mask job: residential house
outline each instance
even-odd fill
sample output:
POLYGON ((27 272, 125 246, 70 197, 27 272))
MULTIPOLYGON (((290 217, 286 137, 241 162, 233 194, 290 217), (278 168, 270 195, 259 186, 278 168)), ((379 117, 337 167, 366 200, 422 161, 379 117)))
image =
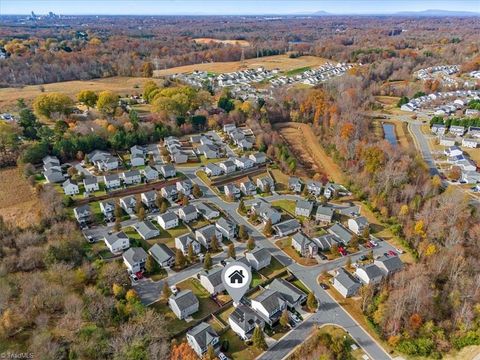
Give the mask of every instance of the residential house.
POLYGON ((462 146, 470 148, 475 148, 480 147, 480 140, 468 138, 463 138, 462 141, 462 146))
POLYGON ((104 241, 107 247, 113 254, 117 254, 122 252, 130 247, 130 242, 128 237, 122 230, 121 232, 117 232, 110 235, 106 235, 104 238, 104 241))
POLYGON ((256 247, 252 250, 247 252, 245 256, 249 263, 251 267, 257 271, 258 271, 270 265, 271 259, 271 255, 269 251, 267 249, 263 248, 256 247))
POLYGON ((403 269, 403 263, 400 258, 399 256, 388 256, 384 255, 374 260, 374 263, 383 273, 386 276, 393 274, 403 269))
POLYGON ((328 199, 329 199, 338 195, 339 196, 343 196, 350 195, 349 191, 342 185, 329 182, 325 185, 324 190, 324 196, 328 199))
POLYGON ((480 138, 480 127, 469 126, 468 131, 467 130, 468 135, 472 136, 473 137, 480 138))
POLYGON ((216 266, 209 270, 204 270, 199 273, 199 277, 201 285, 211 294, 218 294, 224 291, 225 287, 222 278, 222 273, 223 267, 216 266))
POLYGON ((383 277, 383 273, 377 265, 373 264, 366 264, 368 265, 361 266, 356 269, 355 274, 360 280, 362 283, 367 284, 376 284, 380 283, 383 277))
POLYGON ((176 185, 167 185, 161 189, 161 193, 162 197, 166 198, 170 200, 174 200, 177 199, 178 193, 176 185))
POLYGON ((210 163, 205 166, 205 172, 208 176, 212 177, 213 176, 218 176, 222 174, 223 173, 223 169, 219 166, 213 163, 210 163))
POLYGON ((326 251, 330 250, 331 246, 334 245, 339 245, 342 241, 336 235, 332 234, 326 234, 312 239, 317 245, 320 250, 322 251, 326 251))
POLYGON ((240 196, 240 190, 235 184, 232 183, 224 185, 224 192, 227 197, 230 197, 234 199, 238 199, 240 196))
POLYGON ((314 206, 313 202, 304 200, 297 200, 296 202, 295 211, 295 215, 297 216, 301 216, 309 218, 310 217, 313 210, 313 206, 314 206))
POLYGON ((87 223, 90 222, 92 213, 89 205, 87 204, 74 208, 74 215, 78 222, 78 223, 82 225, 87 223))
POLYGON ((156 203, 157 195, 156 191, 152 190, 142 193, 141 194, 141 202, 150 210, 156 207, 156 203))
POLYGON ((308 181, 306 187, 307 185, 307 190, 309 194, 316 196, 317 196, 321 195, 323 186, 322 187, 322 183, 317 181, 308 181))
POLYGON ((220 216, 220 212, 217 210, 202 202, 198 203, 195 203, 194 205, 198 213, 206 219, 209 220, 213 219, 220 216))
POLYGON ((130 150, 131 155, 141 155, 143 157, 145 154, 146 152, 144 147, 137 145, 135 145, 131 147, 130 150))
POLYGON ((99 189, 100 189, 98 180, 96 176, 88 176, 83 179, 84 188, 86 192, 92 192, 99 191, 99 189))
POLYGON ((255 185, 252 181, 245 181, 240 183, 240 189, 242 193, 246 196, 252 196, 256 194, 257 193, 257 189, 255 185))
POLYGON ((209 346, 211 346, 217 351, 220 345, 220 339, 218 335, 210 324, 205 322, 201 322, 201 323, 188 331, 186 335, 187 341, 190 346, 201 359, 207 351, 209 346))
POLYGON ((105 184, 105 188, 108 189, 112 189, 117 188, 121 186, 121 182, 118 174, 112 174, 110 175, 105 175, 103 178, 105 184))
POLYGON ((181 207, 178 211, 178 216, 186 223, 196 220, 198 217, 198 213, 196 208, 192 205, 186 205, 188 206, 181 207))
POLYGON ((248 169, 254 166, 254 161, 246 157, 240 157, 234 159, 235 166, 242 170, 248 169))
POLYGON ((201 251, 201 247, 200 243, 196 241, 190 233, 189 233, 182 235, 175 238, 175 248, 180 249, 184 255, 188 255, 188 249, 190 244, 192 244, 192 249, 193 247, 194 254, 199 254, 201 251))
POLYGON ((105 151, 101 150, 95 150, 87 154, 88 161, 97 166, 100 161, 102 161, 111 156, 111 154, 105 151))
POLYGON ((124 184, 129 185, 137 184, 141 183, 141 179, 142 180, 140 172, 137 170, 129 170, 131 171, 122 172, 120 176, 124 183, 124 184))
POLYGON ((460 137, 464 135, 466 131, 466 128, 463 126, 450 125, 449 132, 454 135, 456 136, 460 136, 460 137))
POLYGON ((196 230, 195 233, 196 240, 201 244, 208 250, 210 248, 210 244, 213 237, 214 237, 218 240, 219 245, 222 240, 222 233, 214 226, 216 225, 208 225, 196 230))
POLYGON ((42 160, 44 166, 44 170, 46 170, 52 167, 60 167, 60 160, 55 156, 46 155, 42 160))
POLYGON ((199 302, 197 298, 191 290, 184 290, 179 292, 175 295, 170 295, 168 302, 169 306, 176 316, 181 320, 186 318, 197 312, 199 309, 199 302))
POLYGON ((76 182, 73 181, 69 179, 67 179, 62 185, 63 190, 65 194, 70 196, 79 194, 79 187, 76 182))
POLYGON ((287 303, 277 291, 266 289, 258 295, 251 300, 251 307, 263 318, 265 322, 271 326, 277 323, 282 313, 287 307, 287 303))
POLYGON ((301 254, 301 256, 310 258, 314 256, 318 253, 318 248, 317 244, 301 232, 296 232, 292 237, 291 244, 293 248, 301 254))
POLYGON ((315 220, 321 222, 325 223, 329 223, 332 222, 333 216, 335 211, 333 207, 320 205, 317 208, 315 215, 315 220))
POLYGON ((147 254, 143 248, 139 247, 132 247, 123 253, 123 261, 127 268, 130 273, 136 273, 144 271, 147 258, 147 254))
POLYGON ((262 220, 264 222, 268 222, 266 221, 271 220, 272 224, 277 224, 281 219, 281 213, 277 210, 273 208, 270 204, 264 201, 260 201, 255 203, 251 205, 251 211, 255 212, 262 220))
POLYGON ((439 135, 443 135, 446 133, 447 129, 447 128, 445 125, 441 124, 433 124, 431 128, 431 130, 434 134, 439 135))
POLYGON ((249 150, 253 148, 253 143, 250 141, 246 139, 242 139, 236 142, 237 146, 238 146, 243 150, 249 150))
POLYGON ((177 215, 172 211, 168 211, 164 213, 157 216, 157 221, 160 226, 165 230, 171 229, 177 227, 179 224, 179 219, 177 215))
POLYGON ((456 146, 451 146, 444 150, 444 154, 448 157, 455 157, 463 155, 463 152, 460 147, 456 146))
POLYGON ((301 224, 295 219, 290 219, 273 226, 273 228, 278 237, 284 237, 292 234, 301 229, 301 224))
POLYGON ((47 170, 43 172, 43 174, 45 178, 48 183, 59 183, 65 181, 65 177, 62 172, 61 169, 52 167, 47 170))
POLYGON ((113 220, 114 219, 115 211, 115 202, 110 199, 106 199, 108 200, 100 201, 99 203, 100 209, 104 216, 107 221, 113 220))
POLYGON ((263 152, 258 152, 256 153, 250 154, 249 157, 255 164, 262 164, 266 162, 267 158, 265 153, 263 152))
POLYGON ((162 165, 158 166, 160 172, 164 178, 176 177, 176 171, 174 166, 170 164, 164 164, 166 165, 162 165))
POLYGON ((172 153, 171 154, 172 161, 178 164, 182 164, 187 162, 188 160, 188 153, 180 150, 172 153))
POLYGON ((132 154, 130 158, 130 162, 131 166, 135 167, 144 166, 145 164, 145 159, 143 154, 132 154))
POLYGON ((222 236, 229 240, 234 240, 236 237, 236 228, 237 228, 236 224, 230 221, 225 219, 224 217, 220 217, 215 223, 216 228, 222 233, 222 236))
POLYGON ((136 199, 134 195, 128 195, 130 196, 121 197, 119 202, 122 209, 128 214, 132 214, 135 212, 136 206, 136 199))
POLYGON ((236 130, 236 125, 234 124, 225 124, 223 127, 223 131, 228 134, 229 134, 234 131, 236 130))
POLYGON ((288 308, 292 309, 300 305, 305 302, 307 298, 307 294, 306 294, 297 287, 291 283, 281 278, 276 278, 268 285, 268 289, 275 291, 280 294, 280 296, 286 301, 288 308))
POLYGON ((227 160, 222 162, 221 163, 220 161, 219 166, 226 175, 230 174, 236 171, 236 167, 235 163, 231 160, 227 160))
POLYGON ((460 181, 464 181, 466 183, 471 184, 475 184, 480 183, 480 172, 474 171, 462 171, 460 181))
POLYGON ((201 155, 202 155, 207 159, 214 159, 219 157, 219 150, 215 145, 209 144, 204 144, 206 145, 202 145, 197 148, 197 152, 201 155))
POLYGON ((332 285, 343 297, 347 298, 353 296, 357 293, 361 286, 361 285, 349 272, 342 268, 339 268, 334 276, 332 285))
POLYGON ((189 196, 191 193, 193 186, 193 185, 192 181, 188 180, 182 180, 184 181, 180 181, 176 182, 176 186, 177 190, 179 193, 183 193, 184 195, 189 196))
POLYGON ((160 230, 149 220, 145 220, 132 225, 132 226, 137 232, 144 240, 148 240, 152 238, 156 237, 160 235, 160 230))
POLYGON ((96 163, 99 170, 100 171, 111 171, 116 169, 119 167, 119 163, 117 158, 113 156, 108 155, 108 156, 104 158, 96 163))
POLYGON ((159 176, 159 172, 155 169, 147 165, 141 172, 147 181, 153 181, 158 180, 159 176))
POLYGON ((228 320, 230 327, 241 339, 245 340, 249 340, 252 336, 254 331, 257 326, 263 329, 265 325, 265 322, 262 317, 249 307, 240 303, 229 316, 228 320))
POLYGON ((328 232, 335 235, 341 240, 344 245, 347 245, 353 237, 353 233, 349 230, 339 223, 336 223, 326 230, 328 231, 328 232))
POLYGON ((167 268, 175 264, 175 255, 173 251, 168 247, 164 244, 154 244, 148 251, 148 252, 157 263, 163 268, 167 268))
POLYGON ((269 177, 261 177, 263 178, 258 178, 256 182, 257 186, 261 191, 262 192, 270 192, 274 191, 274 184, 273 180, 269 177))
POLYGON ((299 178, 295 177, 291 177, 289 178, 289 182, 288 184, 289 190, 293 191, 297 193, 300 193, 302 190, 303 183, 299 178))
POLYGON ((455 142, 456 144, 455 138, 449 138, 442 136, 439 139, 439 141, 440 145, 445 146, 450 146, 448 147, 455 146, 455 142))
POLYGON ((354 233, 358 235, 361 235, 365 229, 369 228, 369 224, 366 218, 362 216, 354 218, 349 218, 347 224, 349 229, 354 233))

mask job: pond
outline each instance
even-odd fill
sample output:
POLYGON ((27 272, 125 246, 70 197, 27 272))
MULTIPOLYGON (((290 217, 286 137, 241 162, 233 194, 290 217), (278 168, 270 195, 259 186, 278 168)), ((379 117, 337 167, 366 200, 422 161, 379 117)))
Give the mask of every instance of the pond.
POLYGON ((399 144, 398 143, 395 131, 395 126, 392 124, 387 123, 383 123, 384 137, 392 146, 396 146, 399 144))

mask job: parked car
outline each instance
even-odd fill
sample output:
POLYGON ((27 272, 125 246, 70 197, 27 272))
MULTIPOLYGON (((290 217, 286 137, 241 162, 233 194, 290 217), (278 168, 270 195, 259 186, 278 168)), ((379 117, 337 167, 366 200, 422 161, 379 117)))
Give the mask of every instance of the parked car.
POLYGON ((290 313, 290 316, 293 321, 298 324, 299 322, 300 324, 302 320, 294 313, 290 313))
POLYGON ((220 352, 218 355, 218 359, 221 360, 229 360, 229 359, 224 353, 220 352))
POLYGON ((173 295, 176 295, 178 293, 178 289, 175 285, 171 285, 173 286, 170 286, 170 289, 173 295))
POLYGON ((400 254, 403 254, 405 252, 403 250, 399 248, 395 248, 395 251, 400 254))
POLYGON ((139 280, 139 278, 135 275, 137 274, 132 274, 134 273, 130 274, 130 277, 133 282, 135 282, 139 280))
POLYGON ((391 256, 397 256, 397 253, 395 251, 391 250, 387 252, 389 253, 388 254, 391 256))
POLYGON ((320 286, 323 287, 321 288, 325 290, 329 289, 329 286, 323 283, 320 283, 320 286))
POLYGON ((378 246, 378 243, 376 241, 372 240, 370 240, 369 243, 374 247, 378 246))

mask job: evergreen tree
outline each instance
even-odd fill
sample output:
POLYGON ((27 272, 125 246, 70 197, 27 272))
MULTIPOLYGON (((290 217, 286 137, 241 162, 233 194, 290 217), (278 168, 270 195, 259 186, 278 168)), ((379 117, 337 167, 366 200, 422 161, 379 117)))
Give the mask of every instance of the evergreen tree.
POLYGON ((268 347, 266 343, 264 334, 262 329, 258 326, 256 326, 252 336, 253 345, 259 349, 264 350, 266 350, 268 347))
POLYGON ((191 242, 188 246, 188 256, 187 254, 189 262, 194 262, 195 258, 195 256, 193 248, 193 244, 191 242))
POLYGON ((204 263, 203 266, 204 270, 210 270, 212 266, 212 261, 211 256, 209 252, 207 252, 204 259, 204 263))
POLYGON ((252 250, 255 248, 255 241, 253 237, 253 236, 250 235, 247 242, 247 249, 251 251, 252 250))
POLYGON ((316 310, 317 306, 317 301, 313 293, 311 291, 308 295, 307 300, 307 306, 309 310, 310 311, 312 312, 316 310))
POLYGON ((279 320, 280 325, 284 328, 286 328, 289 324, 289 318, 288 311, 286 308, 282 313, 282 314, 279 320))
POLYGON ((272 236, 273 232, 273 228, 271 219, 268 219, 265 224, 265 226, 263 231, 264 235, 268 237, 272 236))
POLYGON ((162 293, 162 295, 163 299, 167 300, 172 294, 172 293, 167 280, 165 280, 163 284, 162 293))
POLYGON ((246 209, 245 204, 243 199, 241 199, 239 203, 238 210, 240 214, 244 214, 246 213, 246 209))
POLYGON ((177 249, 176 252, 175 260, 175 264, 177 268, 183 268, 185 265, 186 261, 185 257, 183 253, 180 249, 177 249))
POLYGON ((228 257, 230 257, 234 259, 236 258, 236 253, 234 244, 230 244, 228 247, 228 257))
POLYGON ((240 224, 239 229, 238 235, 240 240, 244 240, 246 239, 248 235, 246 229, 244 225, 241 225, 240 224))

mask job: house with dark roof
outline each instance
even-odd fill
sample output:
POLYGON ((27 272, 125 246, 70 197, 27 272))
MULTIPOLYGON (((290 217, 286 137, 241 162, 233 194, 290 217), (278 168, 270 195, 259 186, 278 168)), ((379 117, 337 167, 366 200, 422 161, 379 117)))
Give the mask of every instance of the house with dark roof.
POLYGON ((137 167, 146 165, 145 164, 145 159, 143 154, 131 154, 130 161, 131 166, 137 167))
POLYGON ((190 290, 184 290, 170 296, 168 302, 170 308, 179 319, 181 320, 186 318, 197 312, 199 309, 199 302, 197 298, 194 293, 190 290))
POLYGON ((43 174, 45 178, 48 183, 59 183, 65 181, 65 177, 62 172, 60 168, 60 170, 56 168, 49 168, 49 169, 43 172, 43 174))
POLYGON ((301 256, 310 258, 315 256, 318 252, 318 248, 317 244, 308 237, 299 231, 292 236, 291 245, 301 256))
POLYGON ((153 181, 158 180, 159 176, 159 172, 155 169, 147 165, 144 169, 141 170, 141 172, 147 181, 153 181))
POLYGON ((127 236, 123 231, 119 232, 104 236, 104 240, 105 244, 110 251, 114 254, 118 254, 127 249, 130 247, 130 242, 128 236, 127 236))
POLYGON ((249 157, 255 164, 261 164, 265 163, 267 158, 265 153, 263 152, 258 152, 256 153, 250 154, 249 157))
POLYGON ((197 219, 198 217, 198 213, 196 207, 192 205, 182 206, 178 211, 178 217, 186 223, 188 223, 197 219))
POLYGON ((177 227, 179 224, 179 219, 177 215, 172 211, 168 211, 166 212, 157 216, 157 221, 160 226, 165 230, 171 229, 177 227))
POLYGON ((290 177, 289 180, 288 184, 289 190, 299 193, 302 191, 303 182, 297 177, 290 177))
POLYGON ((236 224, 231 221, 224 218, 225 217, 220 217, 215 223, 216 228, 222 233, 222 236, 229 240, 232 240, 236 238, 237 228, 236 224))
POLYGON ((274 183, 272 179, 272 178, 266 176, 264 177, 258 178, 256 182, 257 187, 262 191, 260 192, 270 192, 274 191, 274 183))
POLYGON ((87 204, 75 208, 73 209, 74 215, 78 222, 78 223, 82 225, 88 223, 91 219, 92 212, 91 211, 90 206, 87 204))
POLYGON ((300 305, 306 301, 307 295, 297 287, 291 283, 282 278, 278 278, 273 280, 267 287, 269 289, 275 291, 280 294, 282 298, 286 301, 288 308, 292 309, 300 305))
POLYGON ((330 250, 331 246, 334 245, 341 245, 341 241, 336 235, 332 234, 326 234, 312 239, 317 245, 320 251, 326 251, 330 250))
POLYGON ((178 191, 176 185, 167 185, 161 189, 161 193, 162 197, 166 198, 172 201, 176 200, 178 195, 178 191))
POLYGON ((231 160, 227 160, 222 162, 221 162, 218 164, 221 169, 222 169, 224 173, 228 175, 229 174, 236 171, 236 164, 231 160))
POLYGON ((186 233, 175 238, 175 247, 176 249, 180 249, 184 255, 187 255, 189 246, 191 243, 194 253, 195 254, 199 254, 201 251, 201 245, 200 243, 196 241, 192 234, 188 233, 186 233))
POLYGON ((130 273, 135 273, 139 272, 144 271, 147 258, 147 254, 143 248, 139 247, 132 247, 123 253, 123 261, 130 273))
POLYGON ((156 207, 156 203, 157 195, 156 191, 152 190, 150 191, 149 191, 141 193, 141 200, 144 205, 149 209, 152 209, 156 207))
POLYGON ((361 286, 361 285, 349 272, 342 268, 339 268, 336 273, 333 279, 333 287, 345 298, 353 296, 357 293, 361 286))
POLYGON ((198 276, 203 287, 211 294, 218 294, 224 291, 225 287, 222 278, 222 273, 223 267, 216 266, 209 270, 203 270, 199 272, 198 276))
POLYGON ((148 252, 152 257, 161 267, 166 268, 172 266, 175 262, 175 255, 173 251, 168 247, 164 244, 154 244, 148 251, 148 252))
POLYGON ((201 323, 188 331, 186 335, 187 341, 190 346, 201 359, 207 351, 209 346, 213 346, 214 351, 218 351, 220 344, 220 338, 211 325, 205 322, 201 322, 201 323))
POLYGON ((62 187, 65 194, 66 195, 70 195, 70 196, 79 194, 79 188, 78 184, 70 179, 67 179, 66 181, 62 183, 62 187))
POLYGON ((252 196, 256 194, 257 192, 257 188, 253 182, 251 181, 245 181, 240 183, 240 189, 242 193, 246 196, 252 196))
POLYGON ((220 216, 220 212, 205 203, 201 202, 197 203, 194 204, 194 205, 198 213, 206 219, 209 220, 213 219, 220 216))
POLYGON ((383 278, 384 274, 383 273, 377 265, 373 264, 369 264, 357 268, 355 272, 355 275, 359 278, 362 283, 367 284, 376 284, 380 283, 383 278))
POLYGON ((176 177, 176 171, 174 166, 170 164, 164 164, 166 165, 162 165, 158 166, 158 169, 164 178, 176 177))
POLYGON ((196 240, 201 244, 208 250, 210 247, 211 241, 213 237, 215 237, 220 245, 220 244, 222 240, 222 233, 217 229, 215 225, 211 224, 196 230, 195 233, 196 240))
POLYGON ((295 211, 295 215, 297 216, 301 216, 309 218, 311 216, 313 209, 314 204, 310 201, 300 199, 296 201, 295 211))
POLYGON ((256 247, 252 250, 247 252, 245 256, 249 263, 252 268, 258 271, 270 265, 271 259, 271 255, 269 251, 267 249, 263 248, 256 247))
POLYGON ((315 213, 315 220, 321 222, 325 223, 329 223, 332 222, 333 216, 335 211, 333 207, 329 206, 327 206, 319 205, 315 213))
POLYGON ((283 311, 287 306, 287 302, 283 299, 279 293, 273 290, 265 289, 259 294, 255 297, 251 299, 251 305, 252 309, 256 311, 264 320, 267 324, 271 326, 277 323, 283 311))
POLYGON ((121 182, 120 178, 118 174, 112 174, 108 175, 105 175, 103 178, 106 189, 110 189, 117 188, 121 186, 121 182))
POLYGON ((230 197, 231 197, 234 199, 238 199, 240 196, 241 195, 240 190, 237 186, 236 184, 231 183, 229 184, 224 185, 224 190, 225 196, 230 197))
POLYGON ((129 170, 131 171, 127 171, 120 174, 121 179, 123 180, 124 184, 128 185, 132 185, 141 183, 141 175, 139 170, 129 170))
POLYGON ((229 324, 231 328, 241 339, 246 340, 251 339, 253 332, 257 326, 263 329, 265 325, 265 322, 262 317, 249 307, 240 303, 230 315, 228 319, 229 324))
POLYGON ((277 224, 273 226, 273 228, 278 237, 284 237, 292 234, 300 230, 301 228, 301 224, 295 219, 290 219, 283 222, 277 224))
POLYGON ((205 173, 209 176, 218 176, 222 174, 223 172, 222 168, 219 166, 213 163, 208 163, 210 164, 205 165, 205 173))
POLYGON ((84 187, 85 191, 90 192, 98 191, 99 189, 99 184, 98 180, 96 176, 86 176, 83 180, 84 187))
POLYGON ((340 223, 336 223, 326 230, 331 234, 335 235, 341 240, 343 244, 347 245, 353 237, 353 233, 341 224, 340 223))
POLYGON ((184 180, 180 181, 177 181, 176 183, 176 187, 178 192, 188 196, 189 194, 190 196, 193 186, 193 185, 192 181, 188 180, 184 180))
POLYGON ((130 195, 120 198, 119 202, 122 209, 128 214, 132 214, 135 212, 136 204, 136 197, 133 195, 130 195))
POLYGON ((400 256, 388 256, 384 255, 374 260, 374 263, 383 273, 386 276, 393 274, 403 269, 404 264, 403 263, 399 257, 400 256))
POLYGON ((265 224, 268 220, 271 220, 272 224, 277 224, 281 219, 281 213, 270 205, 270 204, 264 201, 259 201, 257 202, 252 204, 251 209, 251 211, 255 212, 262 220, 265 224))
POLYGON ((354 233, 358 235, 362 234, 363 231, 369 227, 369 224, 366 218, 362 216, 358 217, 349 219, 348 220, 347 224, 349 229, 354 233))
POLYGON ((143 221, 142 221, 132 225, 132 226, 143 239, 146 240, 153 238, 160 235, 160 232, 158 228, 149 220, 145 220, 143 221))
POLYGON ((110 199, 106 199, 108 200, 100 201, 99 203, 100 209, 104 216, 107 221, 110 221, 114 219, 115 207, 115 202, 110 199))

